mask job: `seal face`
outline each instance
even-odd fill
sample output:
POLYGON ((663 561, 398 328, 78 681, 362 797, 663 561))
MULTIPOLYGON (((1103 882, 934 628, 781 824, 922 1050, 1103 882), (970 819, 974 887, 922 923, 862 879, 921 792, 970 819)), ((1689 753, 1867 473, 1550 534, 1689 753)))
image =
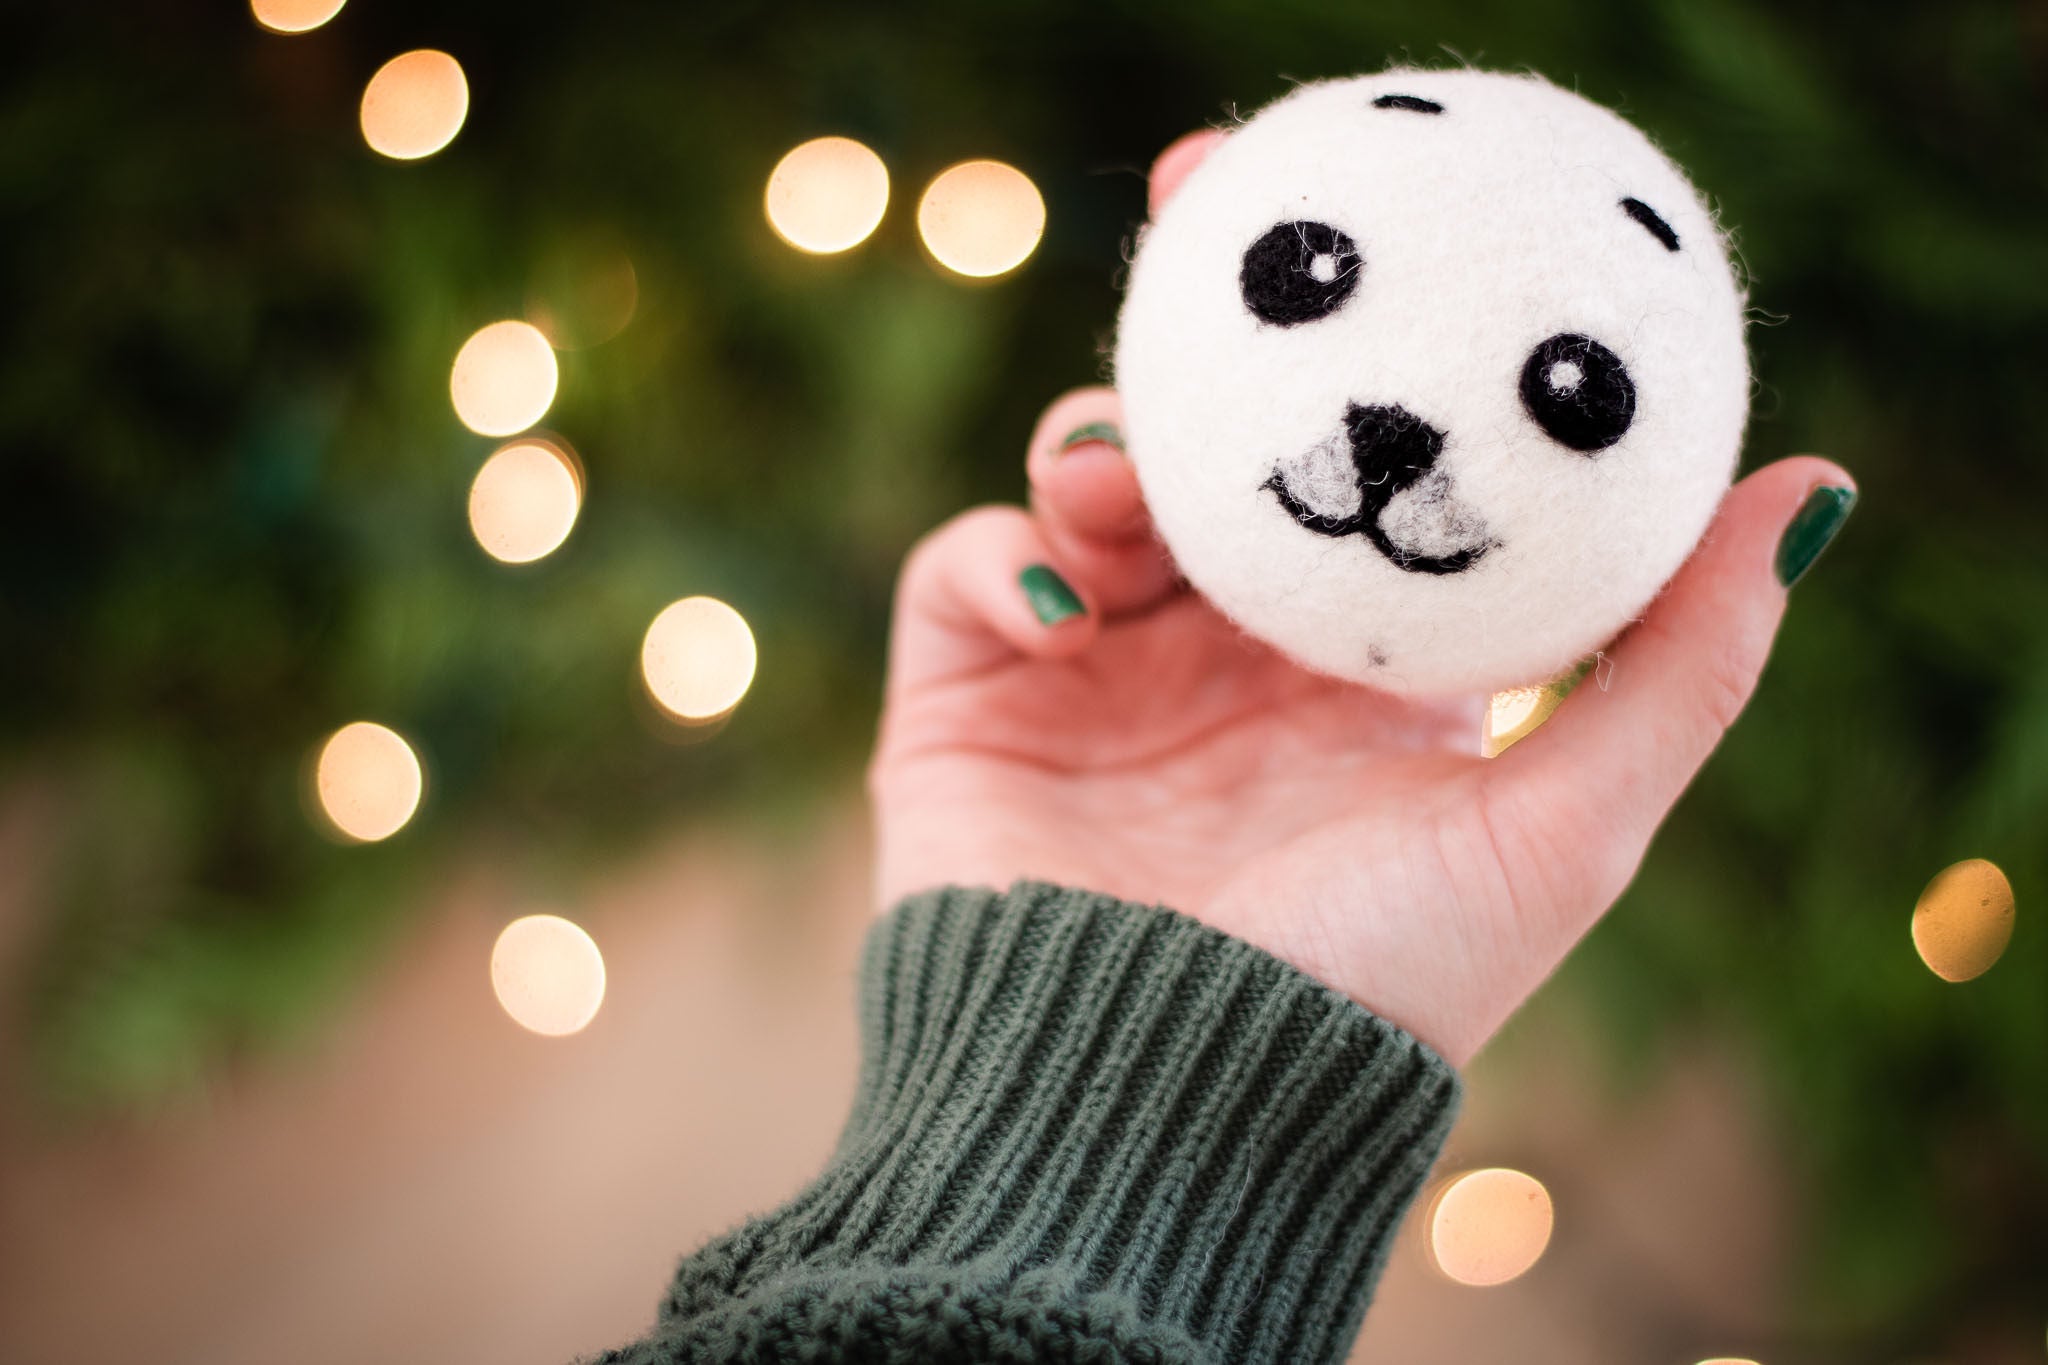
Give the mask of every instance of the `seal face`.
POLYGON ((1189 580, 1248 630, 1319 670, 1411 694, 1478 690, 1543 680, 1597 648, 1635 617, 1695 545, 1731 475, 1748 406, 1741 295, 1713 222, 1683 175, 1626 121, 1537 78, 1470 71, 1402 71, 1302 87, 1257 115, 1209 153, 1143 234, 1120 320, 1116 364, 1128 445, 1156 524, 1189 580))

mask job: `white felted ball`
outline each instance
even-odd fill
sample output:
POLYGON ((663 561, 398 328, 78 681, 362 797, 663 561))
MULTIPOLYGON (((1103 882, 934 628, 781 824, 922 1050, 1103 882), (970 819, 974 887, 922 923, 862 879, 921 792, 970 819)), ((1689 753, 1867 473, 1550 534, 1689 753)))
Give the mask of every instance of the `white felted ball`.
POLYGON ((1634 126, 1534 76, 1396 69, 1373 77, 1305 85, 1262 111, 1210 150, 1142 236, 1119 322, 1115 367, 1128 447, 1156 525, 1188 579, 1232 619, 1310 668, 1407 695, 1482 691, 1550 679, 1607 642, 1640 613, 1696 546, 1733 474, 1749 393, 1741 293, 1711 215, 1683 176, 1634 126))

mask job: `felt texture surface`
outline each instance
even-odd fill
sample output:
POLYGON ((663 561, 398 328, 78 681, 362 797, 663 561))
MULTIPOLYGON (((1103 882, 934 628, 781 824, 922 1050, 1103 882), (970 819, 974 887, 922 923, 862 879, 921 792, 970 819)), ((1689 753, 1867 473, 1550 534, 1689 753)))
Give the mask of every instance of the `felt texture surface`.
POLYGON ((1642 133, 1614 114, 1532 75, 1397 69, 1374 76, 1304 85, 1259 113, 1209 152, 1141 236, 1119 322, 1115 366, 1129 451, 1158 529, 1188 580, 1242 626, 1312 668, 1402 694, 1452 694, 1536 683, 1560 674, 1635 620, 1696 545, 1733 473, 1748 409, 1742 296, 1722 235, 1698 193, 1642 133))

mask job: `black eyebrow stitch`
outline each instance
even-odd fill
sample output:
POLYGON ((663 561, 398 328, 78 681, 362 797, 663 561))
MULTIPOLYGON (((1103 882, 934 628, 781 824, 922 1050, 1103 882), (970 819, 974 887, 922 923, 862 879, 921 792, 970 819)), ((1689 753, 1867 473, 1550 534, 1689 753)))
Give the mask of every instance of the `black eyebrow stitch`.
POLYGON ((1439 103, 1416 96, 1401 94, 1385 94, 1373 100, 1373 107, 1387 109, 1398 109, 1431 114, 1441 114, 1445 108, 1439 103))
POLYGON ((1626 197, 1619 201, 1620 207, 1634 220, 1646 229, 1670 252, 1680 251, 1680 242, 1675 232, 1662 217, 1642 201, 1633 197, 1626 197))

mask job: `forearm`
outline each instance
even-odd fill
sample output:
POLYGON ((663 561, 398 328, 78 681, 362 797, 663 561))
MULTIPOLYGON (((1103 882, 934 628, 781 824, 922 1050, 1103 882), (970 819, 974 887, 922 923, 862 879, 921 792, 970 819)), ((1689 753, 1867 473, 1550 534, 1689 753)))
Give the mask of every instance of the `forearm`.
POLYGON ((1334 1362, 1348 1349, 1395 1229, 1441 1145, 1457 1099, 1456 1074, 1419 1043, 1271 956, 1172 912, 1023 883, 1006 893, 956 889, 910 898, 871 933, 862 970, 863 1073, 854 1111, 827 1171, 792 1201, 685 1259, 654 1333, 601 1359, 608 1362, 833 1360, 1334 1362))

